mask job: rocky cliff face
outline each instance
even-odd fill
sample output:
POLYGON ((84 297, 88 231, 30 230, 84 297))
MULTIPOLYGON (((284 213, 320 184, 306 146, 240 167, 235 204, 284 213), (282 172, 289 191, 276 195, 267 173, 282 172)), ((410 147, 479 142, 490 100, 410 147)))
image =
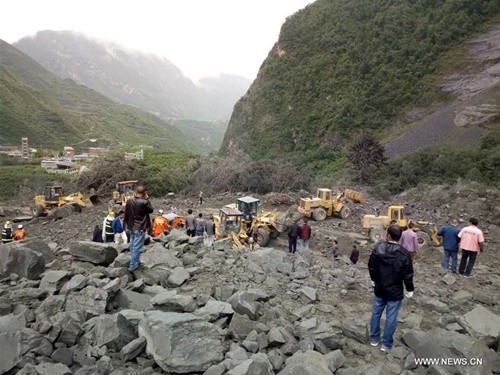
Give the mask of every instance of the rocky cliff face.
POLYGON ((436 102, 448 99, 436 82, 440 80, 440 59, 449 49, 475 34, 499 9, 495 2, 478 0, 461 4, 450 1, 431 3, 400 2, 396 3, 353 1, 319 0, 289 17, 282 27, 279 39, 260 69, 258 76, 247 93, 236 105, 220 151, 226 152, 231 144, 235 144, 255 158, 278 157, 294 160, 302 164, 311 162, 315 166, 341 159, 346 148, 354 138, 367 131, 375 132, 382 141, 396 125, 399 133, 404 133, 413 125, 400 120, 409 109, 436 107, 436 102))

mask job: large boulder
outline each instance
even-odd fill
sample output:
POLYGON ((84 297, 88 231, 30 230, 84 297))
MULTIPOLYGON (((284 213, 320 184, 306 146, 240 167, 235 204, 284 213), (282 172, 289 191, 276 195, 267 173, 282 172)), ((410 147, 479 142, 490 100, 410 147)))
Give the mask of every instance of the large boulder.
POLYGON ((249 253, 247 258, 249 263, 254 263, 253 268, 259 267, 265 274, 276 273, 278 268, 281 268, 282 264, 287 262, 287 257, 285 253, 281 251, 276 250, 272 248, 261 248, 249 253))
POLYGON ((135 330, 132 324, 128 322, 126 318, 119 313, 112 315, 104 315, 93 318, 85 323, 86 328, 88 331, 85 335, 85 339, 93 346, 101 347, 105 345, 109 349, 114 352, 120 352, 124 346, 136 338, 135 330))
POLYGON ((194 311, 194 314, 201 317, 206 320, 213 322, 217 320, 221 317, 234 315, 234 311, 229 303, 219 301, 210 299, 212 300, 208 300, 205 306, 194 311))
POLYGON ((181 267, 177 267, 172 270, 172 271, 167 280, 167 285, 171 287, 178 287, 180 286, 189 279, 190 275, 188 271, 185 268, 181 267))
POLYGON ((146 251, 142 254, 141 258, 141 262, 148 268, 153 268, 172 269, 176 267, 180 267, 183 265, 182 261, 173 255, 172 252, 167 249, 162 245, 158 243, 155 243, 146 251))
POLYGON ((104 291, 93 286, 88 286, 80 291, 71 293, 68 297, 66 303, 66 312, 77 311, 84 311, 89 317, 98 316, 104 314, 106 310, 107 301, 108 297, 108 293, 104 291))
POLYGON ((49 244, 39 239, 35 238, 28 238, 19 243, 22 247, 41 253, 44 257, 47 262, 56 259, 56 255, 53 249, 49 245, 49 244))
POLYGON ((174 290, 169 291, 161 292, 149 300, 156 310, 175 312, 193 312, 196 308, 196 303, 192 296, 179 294, 174 290))
POLYGON ((100 243, 89 241, 77 241, 71 243, 69 247, 69 251, 75 260, 89 262, 96 265, 100 265, 107 266, 111 264, 115 259, 118 255, 117 250, 112 246, 108 244, 104 243, 100 243))
POLYGON ((45 259, 42 253, 30 249, 24 246, 22 242, 16 243, 5 244, 0 246, 0 276, 8 276, 13 273, 31 280, 37 280, 45 271, 45 259))
POLYGON ((500 317, 481 305, 476 305, 474 309, 459 317, 459 324, 471 335, 484 341, 488 346, 492 346, 497 343, 500 337, 500 317))
POLYGON ((146 350, 148 354, 152 355, 156 362, 164 371, 176 373, 203 372, 212 365, 218 363, 224 359, 223 335, 214 324, 207 322, 201 318, 189 313, 181 313, 152 311, 145 313, 145 318, 139 322, 139 337, 146 337, 147 345, 146 350))
POLYGON ((344 320, 342 326, 342 330, 344 335, 353 339, 363 344, 366 344, 368 340, 368 327, 367 323, 363 320, 355 317, 349 317, 344 320))
POLYGON ((19 333, 8 332, 10 333, 6 333, 0 334, 0 341, 2 349, 0 352, 0 374, 6 373, 13 368, 20 362, 21 358, 21 337, 19 333))
POLYGON ((70 275, 68 271, 58 270, 53 270, 45 273, 42 279, 40 284, 40 288, 47 291, 48 293, 53 294, 60 291, 63 286, 69 279, 70 275))

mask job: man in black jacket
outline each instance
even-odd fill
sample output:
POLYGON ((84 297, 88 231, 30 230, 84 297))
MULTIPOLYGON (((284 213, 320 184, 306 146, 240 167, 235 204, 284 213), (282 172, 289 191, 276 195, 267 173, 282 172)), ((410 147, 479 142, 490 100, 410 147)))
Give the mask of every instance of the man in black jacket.
POLYGON ((398 225, 390 225, 387 230, 387 234, 386 241, 379 241, 376 245, 369 259, 368 267, 374 290, 374 297, 370 329, 370 345, 375 346, 379 345, 381 335, 380 328, 380 319, 385 308, 386 310, 386 322, 382 339, 381 351, 389 351, 393 345, 393 336, 396 329, 397 318, 404 294, 410 299, 413 295, 413 266, 409 252, 404 248, 398 244, 402 231, 398 225), (406 289, 406 293, 404 293, 403 284, 406 289))
POLYGON ((126 226, 130 234, 130 243, 129 247, 131 255, 131 259, 129 269, 132 272, 138 269, 140 265, 140 256, 145 240, 145 235, 151 226, 151 222, 149 214, 154 212, 154 210, 149 200, 148 195, 144 186, 138 186, 135 192, 134 197, 127 200, 125 208, 125 220, 126 226))
POLYGON ((293 221, 293 222, 288 229, 288 235, 289 253, 293 255, 296 251, 297 245, 297 239, 299 235, 300 228, 296 221, 293 221))

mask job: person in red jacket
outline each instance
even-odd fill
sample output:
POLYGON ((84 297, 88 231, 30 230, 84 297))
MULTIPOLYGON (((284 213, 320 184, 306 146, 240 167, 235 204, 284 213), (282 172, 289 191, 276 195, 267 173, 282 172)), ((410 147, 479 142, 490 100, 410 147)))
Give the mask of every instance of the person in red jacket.
POLYGON ((309 250, 309 243, 311 236, 311 228, 309 224, 308 223, 306 218, 304 218, 301 226, 300 227, 299 233, 300 243, 300 251, 303 252, 308 252, 309 250))

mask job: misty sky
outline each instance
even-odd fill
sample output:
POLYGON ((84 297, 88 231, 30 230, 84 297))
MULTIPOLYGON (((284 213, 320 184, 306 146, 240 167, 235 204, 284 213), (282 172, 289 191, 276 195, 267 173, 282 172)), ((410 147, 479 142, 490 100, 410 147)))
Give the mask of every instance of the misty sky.
POLYGON ((180 68, 184 74, 194 80, 206 76, 215 76, 221 73, 238 74, 254 80, 261 64, 278 38, 280 28, 286 17, 303 8, 314 0, 111 0, 11 0, 2 3, 2 14, 0 18, 0 39, 12 43, 27 35, 32 35, 41 30, 70 30, 84 33, 99 40, 115 42, 127 48, 147 52, 152 52, 165 57, 180 68))

